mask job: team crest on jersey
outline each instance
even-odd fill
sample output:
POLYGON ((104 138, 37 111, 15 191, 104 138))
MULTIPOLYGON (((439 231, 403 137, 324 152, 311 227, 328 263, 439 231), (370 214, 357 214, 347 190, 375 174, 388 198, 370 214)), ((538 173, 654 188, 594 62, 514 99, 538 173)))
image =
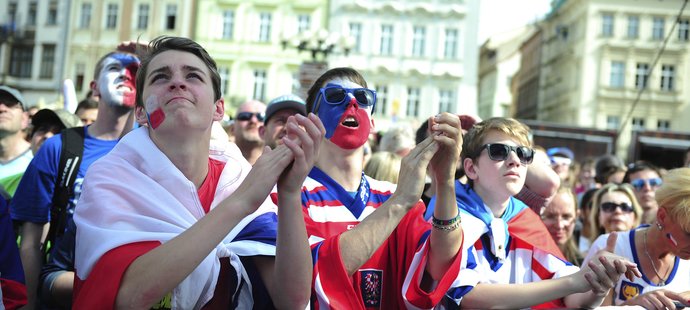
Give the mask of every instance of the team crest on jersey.
POLYGON ((643 288, 642 286, 634 283, 628 282, 623 280, 621 286, 620 292, 619 295, 619 299, 624 301, 627 300, 634 298, 639 295, 642 292, 643 288))
POLYGON ((366 270, 360 270, 361 282, 361 289, 362 297, 365 307, 380 307, 381 302, 382 288, 383 275, 382 270, 368 269, 366 270))

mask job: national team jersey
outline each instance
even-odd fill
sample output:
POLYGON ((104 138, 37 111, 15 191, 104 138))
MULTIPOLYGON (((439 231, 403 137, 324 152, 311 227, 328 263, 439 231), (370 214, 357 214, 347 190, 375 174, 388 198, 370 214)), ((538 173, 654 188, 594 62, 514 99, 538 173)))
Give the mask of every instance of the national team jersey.
MULTIPOLYGON (((317 309, 395 309, 399 308, 426 309, 432 308, 439 303, 444 293, 458 276, 461 254, 458 254, 446 273, 432 292, 425 292, 420 287, 421 278, 426 264, 429 247, 430 224, 423 220, 424 205, 420 202, 405 215, 391 235, 377 250, 369 260, 352 275, 348 274, 343 264, 339 247, 339 238, 340 234, 354 227, 390 198, 395 189, 395 184, 375 180, 363 174, 359 189, 355 194, 349 193, 321 170, 315 167, 305 181, 302 191, 302 206, 314 264, 311 306, 317 309)), ((277 197, 275 191, 272 195, 273 202, 277 204, 277 197)))
MULTIPOLYGON (((665 285, 660 285, 651 282, 647 276, 642 272, 642 277, 636 277, 631 281, 624 277, 620 277, 613 290, 614 300, 614 305, 620 305, 626 301, 645 293, 661 289, 672 291, 678 293, 685 292, 690 289, 690 260, 684 260, 676 257, 674 263, 673 268, 669 274, 665 285)), ((635 243, 635 233, 642 232, 645 227, 649 227, 649 225, 644 225, 630 231, 617 232, 617 241, 615 246, 614 253, 626 258, 639 266, 641 265, 640 258, 635 243)), ((601 249, 605 248, 609 234, 604 234, 596 239, 583 263, 585 264, 601 249)))
MULTIPOLYGON (((500 218, 495 218, 491 211, 468 185, 456 182, 456 198, 462 214, 462 224, 465 235, 465 240, 463 250, 466 254, 463 260, 459 279, 460 283, 448 292, 447 297, 459 304, 464 296, 475 286, 480 283, 507 284, 521 284, 566 276, 577 272, 579 268, 567 262, 538 216, 529 208, 517 199, 511 197, 508 207, 500 218)), ((562 307, 562 301, 556 300, 535 307, 562 307)))

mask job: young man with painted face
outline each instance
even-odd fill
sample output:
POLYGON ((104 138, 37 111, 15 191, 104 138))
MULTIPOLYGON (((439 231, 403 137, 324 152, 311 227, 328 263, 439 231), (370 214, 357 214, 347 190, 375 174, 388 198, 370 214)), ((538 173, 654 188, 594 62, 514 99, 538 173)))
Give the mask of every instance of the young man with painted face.
POLYGON ((127 134, 112 151, 92 166, 88 173, 74 218, 77 226, 76 259, 75 309, 150 309, 265 309, 261 303, 267 300, 287 309, 304 309, 308 303, 311 272, 311 261, 305 226, 300 213, 300 188, 316 158, 325 130, 315 115, 290 117, 287 122, 287 133, 281 145, 272 150, 266 150, 253 166, 249 165, 235 145, 226 141, 211 143, 212 124, 222 119, 224 106, 216 63, 198 43, 182 37, 159 37, 152 41, 137 77, 136 120, 142 126, 127 134), (275 186, 280 194, 279 215, 267 196, 275 186), (253 295, 252 290, 259 282, 267 286, 270 297, 253 295))
MULTIPOLYGON (((460 150, 460 125, 457 117, 446 113, 436 116, 432 124, 432 134, 415 148, 402 162, 398 185, 375 180, 363 174, 363 147, 374 125, 371 115, 376 99, 374 90, 366 89, 366 82, 358 72, 349 68, 335 68, 323 74, 308 92, 307 111, 317 114, 324 124, 327 138, 322 144, 318 159, 302 188, 302 208, 314 260, 312 287, 312 306, 318 309, 361 309, 375 307, 380 309, 415 308, 431 308, 440 302, 441 298, 458 276, 463 234, 454 200, 453 174, 460 150), (434 213, 433 226, 423 220, 424 205, 419 201, 423 188, 426 169, 431 160, 431 175, 436 179, 439 206, 434 213)), ((273 201, 278 198, 272 193, 273 201)))
MULTIPOLYGON (((21 237, 20 252, 24 266, 30 305, 35 305, 37 300, 39 273, 43 264, 42 246, 50 241, 52 248, 57 248, 63 238, 57 237, 53 240, 44 240, 43 233, 48 230, 49 224, 56 219, 51 218, 52 201, 55 190, 62 147, 61 135, 57 135, 45 141, 27 169, 19 185, 10 207, 12 219, 21 223, 20 233, 21 237)), ((84 152, 71 195, 67 207, 67 222, 71 221, 74 208, 79 197, 84 176, 91 163, 109 152, 116 144, 124 129, 133 106, 136 92, 134 79, 139 65, 139 60, 135 55, 123 52, 111 52, 100 59, 94 71, 94 79, 90 84, 93 93, 100 97, 98 108, 99 118, 91 125, 84 127, 84 152)), ((41 290, 45 299, 52 295, 59 300, 70 303, 74 273, 68 270, 54 274, 41 290)))

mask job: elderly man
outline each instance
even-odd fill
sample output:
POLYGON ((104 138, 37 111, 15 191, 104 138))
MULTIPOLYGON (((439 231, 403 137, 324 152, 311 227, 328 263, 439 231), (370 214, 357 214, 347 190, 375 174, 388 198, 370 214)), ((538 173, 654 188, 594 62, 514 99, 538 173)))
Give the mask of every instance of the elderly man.
POLYGON ((22 176, 33 156, 30 150, 30 144, 24 138, 24 130, 28 125, 28 115, 25 111, 25 103, 24 99, 18 90, 4 85, 0 86, 0 183, 9 194, 13 195, 22 176))
POLYGON ((259 127, 259 132, 262 137, 265 144, 273 149, 278 145, 282 143, 282 137, 286 135, 286 127, 287 119, 291 116, 298 114, 306 116, 306 108, 304 100, 293 94, 287 94, 276 98, 270 101, 266 110, 266 113, 263 125, 259 127))
POLYGON ((241 151, 244 157, 249 163, 253 165, 261 154, 263 150, 264 143, 259 133, 259 127, 263 125, 266 108, 265 104, 256 100, 249 100, 242 104, 238 109, 233 126, 233 134, 235 138, 235 142, 241 151))

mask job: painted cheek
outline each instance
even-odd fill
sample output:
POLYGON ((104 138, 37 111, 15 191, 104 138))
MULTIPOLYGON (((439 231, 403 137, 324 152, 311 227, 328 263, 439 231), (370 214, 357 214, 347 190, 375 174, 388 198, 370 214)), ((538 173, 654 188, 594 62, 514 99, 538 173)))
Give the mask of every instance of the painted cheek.
POLYGON ((153 112, 149 114, 147 111, 147 115, 148 121, 152 129, 157 129, 165 119, 165 114, 161 108, 158 108, 153 112))

